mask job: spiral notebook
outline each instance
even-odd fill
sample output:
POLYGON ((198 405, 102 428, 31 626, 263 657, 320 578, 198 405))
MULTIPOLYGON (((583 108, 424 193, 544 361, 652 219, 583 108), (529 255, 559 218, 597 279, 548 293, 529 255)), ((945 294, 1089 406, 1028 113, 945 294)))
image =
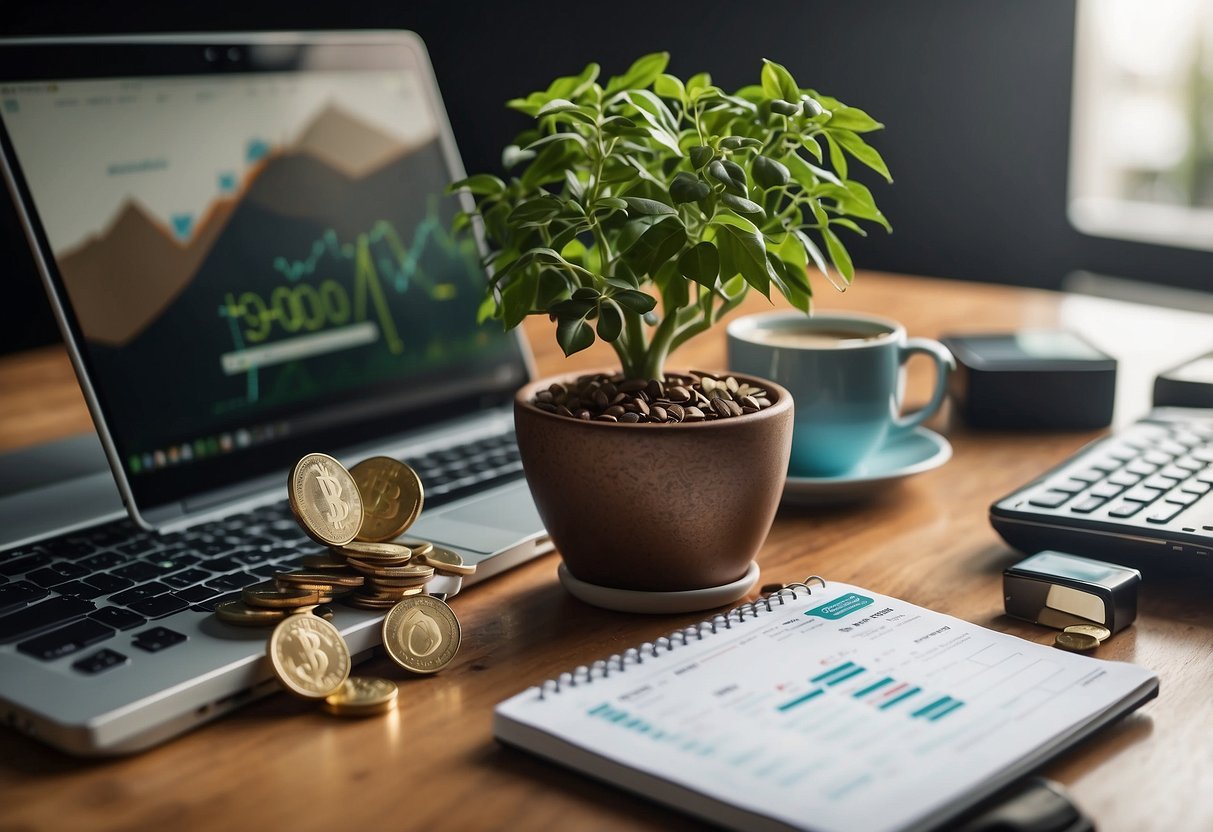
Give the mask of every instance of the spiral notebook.
POLYGON ((499 740, 719 824, 739 829, 801 829, 825 832, 920 830, 938 827, 1158 694, 1158 676, 1139 666, 1076 655, 1000 633, 860 588, 812 579, 692 627, 569 672, 497 705, 493 731, 499 740))

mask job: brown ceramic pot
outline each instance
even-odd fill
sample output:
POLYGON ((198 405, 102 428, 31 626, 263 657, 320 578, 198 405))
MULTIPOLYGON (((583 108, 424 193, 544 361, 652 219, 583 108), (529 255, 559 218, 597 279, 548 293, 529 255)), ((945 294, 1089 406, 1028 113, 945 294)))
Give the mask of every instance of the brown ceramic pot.
POLYGON ((767 389, 773 405, 755 414, 698 423, 612 423, 577 420, 545 412, 530 404, 535 393, 555 381, 572 382, 579 373, 537 381, 517 392, 514 408, 517 439, 530 489, 549 534, 574 578, 602 586, 645 591, 679 591, 717 586, 741 579, 767 536, 780 499, 790 456, 793 408, 790 392, 772 382, 733 373, 738 379, 767 389))

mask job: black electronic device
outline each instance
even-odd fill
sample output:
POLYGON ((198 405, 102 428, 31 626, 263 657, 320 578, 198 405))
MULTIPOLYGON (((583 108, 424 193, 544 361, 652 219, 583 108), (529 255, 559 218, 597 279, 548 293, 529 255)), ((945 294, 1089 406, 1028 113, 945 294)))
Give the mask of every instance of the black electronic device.
POLYGON ((1213 408, 1213 350, 1161 373, 1156 377, 1153 390, 1153 402, 1155 406, 1191 407, 1196 408, 1213 408))
POLYGON ((1154 408, 1148 416, 1119 431, 1088 444, 1064 462, 991 505, 991 523, 1010 545, 1029 553, 1050 549, 1131 565, 1148 572, 1151 567, 1187 560, 1213 570, 1213 455, 1213 411, 1176 408, 1154 408))
POLYGON ((950 392, 959 412, 971 426, 987 428, 1088 429, 1106 426, 1112 420, 1117 362, 1069 330, 1025 330, 1009 333, 950 335, 940 339, 956 357, 958 368, 950 383, 950 392))

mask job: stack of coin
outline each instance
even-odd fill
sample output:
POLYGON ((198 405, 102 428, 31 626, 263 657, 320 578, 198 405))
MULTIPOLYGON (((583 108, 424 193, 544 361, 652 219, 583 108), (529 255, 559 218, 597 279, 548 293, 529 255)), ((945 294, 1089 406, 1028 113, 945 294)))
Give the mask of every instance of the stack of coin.
POLYGON ((1094 650, 1111 635, 1111 631, 1105 627, 1097 624, 1080 624, 1066 627, 1063 632, 1057 634, 1054 643, 1056 647, 1073 652, 1090 652, 1094 650))
POLYGON ((311 614, 329 620, 334 616, 330 605, 333 599, 333 594, 317 589, 286 586, 273 582, 265 582, 244 588, 241 593, 241 599, 222 602, 215 607, 214 613, 219 620, 242 626, 263 626, 276 625, 289 616, 296 614, 311 614))

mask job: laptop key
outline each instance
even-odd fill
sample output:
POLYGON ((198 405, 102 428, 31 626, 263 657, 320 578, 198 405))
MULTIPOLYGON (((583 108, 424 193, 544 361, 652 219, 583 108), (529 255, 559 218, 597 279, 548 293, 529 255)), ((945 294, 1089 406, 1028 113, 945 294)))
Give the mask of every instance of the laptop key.
POLYGON ((25 581, 16 581, 0 587, 0 614, 41 599, 49 594, 48 590, 25 581))
POLYGON ((108 648, 104 648, 76 661, 71 665, 74 670, 87 675, 94 675, 128 663, 129 659, 124 655, 108 648))
POLYGON ((229 572, 241 568, 242 564, 233 557, 222 557, 209 559, 202 561, 201 565, 214 572, 229 572))
POLYGON ((148 652, 158 652, 188 640, 187 636, 167 628, 158 626, 136 634, 132 640, 132 645, 148 652))
POLYGON ((150 580, 164 574, 164 570, 157 566, 144 561, 135 561, 114 570, 111 574, 139 583, 150 580))
POLYGON ((61 595, 73 596, 93 600, 107 593, 91 585, 78 580, 74 580, 54 586, 54 590, 61 595))
POLYGON ((116 631, 94 620, 83 619, 46 634, 32 638, 17 645, 17 650, 26 654, 45 661, 54 660, 81 650, 115 635, 116 631))
POLYGON ((42 601, 33 605, 0 617, 0 643, 9 643, 65 623, 82 616, 94 610, 97 606, 91 601, 73 597, 61 596, 42 601))
POLYGON ((161 582, 166 584, 178 590, 188 588, 200 583, 208 579, 212 576, 211 572, 207 570, 195 568, 190 568, 162 578, 161 582))
POLYGON ((115 547, 115 550, 123 554, 134 556, 147 553, 157 549, 161 546, 155 538, 149 536, 144 538, 139 538, 115 547))
POLYGON ((258 576, 244 572, 239 572, 213 579, 207 583, 211 587, 224 591, 239 589, 258 582, 262 579, 258 576))
POLYGON ((90 576, 83 581, 101 590, 103 594, 110 594, 118 592, 128 588, 134 585, 133 581, 107 573, 98 573, 90 576))
POLYGON ((128 604, 129 609, 149 619, 160 618, 187 609, 191 604, 171 594, 165 594, 128 604))
POLYGON ((79 561, 80 565, 92 571, 108 569, 126 562, 130 558, 119 553, 111 551, 103 551, 87 557, 79 561))
POLYGON ((138 601, 164 594, 170 591, 170 587, 158 582, 152 582, 145 584, 139 585, 109 597, 110 602, 126 606, 138 601))
POLYGON ((197 604, 215 597, 220 591, 204 585, 198 585, 181 589, 172 593, 173 596, 183 600, 190 604, 197 604))
POLYGON ((16 576, 44 566, 50 563, 52 559, 49 554, 42 552, 36 552, 27 556, 0 562, 0 574, 8 576, 16 576))
POLYGON ((92 619, 119 630, 126 630, 146 623, 146 619, 140 615, 124 608, 112 606, 106 606, 89 613, 88 617, 92 619))
POLYGON ((241 600, 242 596, 240 591, 218 595, 196 604, 191 608, 195 611, 209 613, 214 612, 217 605, 226 601, 235 600, 241 600))

